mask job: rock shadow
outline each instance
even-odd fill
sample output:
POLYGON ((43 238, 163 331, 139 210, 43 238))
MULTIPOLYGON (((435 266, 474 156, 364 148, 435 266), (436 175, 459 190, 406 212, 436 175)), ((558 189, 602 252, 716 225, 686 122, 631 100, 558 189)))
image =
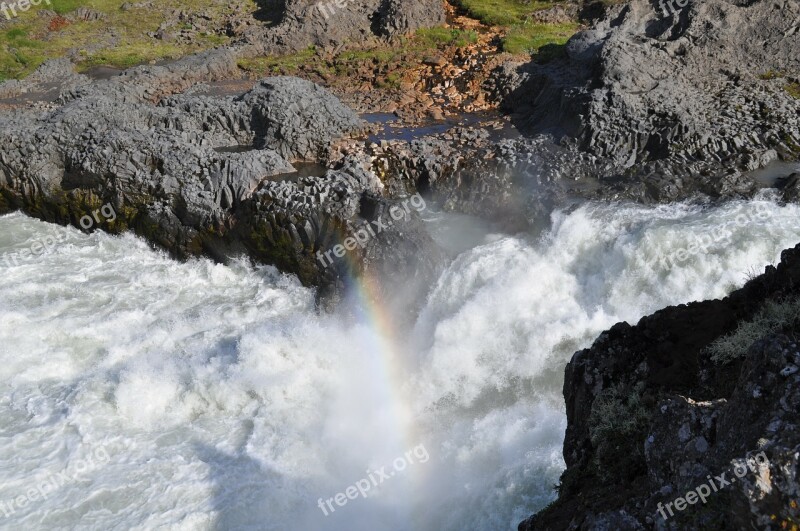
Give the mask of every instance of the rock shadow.
POLYGON ((272 28, 277 26, 283 21, 286 11, 286 0, 254 0, 258 8, 253 15, 255 19, 265 23, 267 28, 272 28))

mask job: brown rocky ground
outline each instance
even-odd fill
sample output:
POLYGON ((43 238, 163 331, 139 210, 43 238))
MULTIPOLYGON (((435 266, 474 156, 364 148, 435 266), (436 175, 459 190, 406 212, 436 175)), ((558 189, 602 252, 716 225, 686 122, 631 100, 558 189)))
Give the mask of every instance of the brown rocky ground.
MULTIPOLYGON (((255 35, 277 25, 274 12, 254 13, 238 3, 225 10, 206 9, 195 12, 188 9, 170 9, 156 30, 145 32, 153 49, 179 47, 209 36, 228 40, 239 57, 239 71, 196 88, 196 92, 214 95, 241 94, 252 88, 257 80, 273 75, 289 75, 306 79, 327 87, 358 113, 385 113, 394 115, 399 126, 413 126, 471 113, 496 110, 499 97, 487 82, 493 71, 510 60, 528 61, 530 54, 513 54, 503 51, 503 39, 509 31, 509 27, 485 25, 450 3, 445 2, 446 25, 430 29, 423 29, 380 38, 372 37, 356 44, 310 46, 303 50, 275 53, 257 42, 255 35)), ((0 107, 5 108, 53 101, 60 92, 52 87, 40 91, 29 88, 16 92, 13 80, 10 87, 0 86, 0 107)), ((78 47, 68 51, 67 58, 82 65, 78 69, 93 79, 105 78, 121 73, 121 69, 102 63, 102 56, 94 57, 87 65, 80 61, 83 53, 78 47)), ((536 23, 560 23, 577 18, 577 4, 567 3, 534 12, 536 23)), ((134 14, 153 7, 151 2, 124 4, 123 12, 134 14)), ((81 13, 66 16, 67 21, 91 15, 100 21, 109 17, 98 12, 81 13)), ((46 10, 38 14, 44 18, 61 16, 46 10)), ((170 61, 149 60, 150 65, 166 64, 170 61)))
POLYGON ((394 113, 403 125, 415 125, 428 120, 440 120, 460 114, 494 110, 498 103, 483 88, 493 69, 516 56, 502 51, 501 40, 505 30, 500 27, 487 26, 465 15, 448 3, 446 31, 429 36, 424 33, 399 39, 364 50, 328 50, 308 51, 281 59, 266 57, 254 58, 240 63, 249 78, 255 80, 267 73, 297 76, 314 81, 329 88, 347 104, 360 113, 394 113))

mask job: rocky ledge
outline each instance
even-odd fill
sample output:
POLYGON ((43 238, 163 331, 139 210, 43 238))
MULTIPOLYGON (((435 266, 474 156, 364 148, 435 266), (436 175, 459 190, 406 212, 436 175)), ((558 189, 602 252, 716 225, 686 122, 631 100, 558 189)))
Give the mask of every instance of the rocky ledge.
POLYGON ((563 144, 571 144, 602 161, 603 178, 619 182, 615 193, 620 197, 648 196, 657 200, 674 200, 686 194, 687 189, 732 191, 744 184, 741 173, 764 166, 779 159, 796 160, 800 154, 800 54, 800 3, 783 0, 708 0, 688 2, 633 0, 607 9, 590 28, 578 33, 566 44, 563 57, 547 63, 507 64, 498 69, 491 87, 526 135, 549 134, 563 144))
POLYGON ((310 46, 318 46, 324 48, 343 46, 354 43, 376 42, 380 39, 402 35, 419 28, 436 26, 445 23, 444 1, 439 0, 289 0, 280 3, 280 9, 274 8, 271 16, 275 21, 274 25, 252 28, 243 34, 244 41, 257 46, 267 53, 279 53, 304 49, 310 46))
POLYGON ((783 252, 781 262, 724 299, 668 308, 641 320, 635 327, 623 322, 600 336, 591 348, 576 353, 566 369, 564 388, 568 421, 564 452, 567 468, 560 481, 558 501, 520 525, 520 531, 579 529, 794 529, 800 521, 800 273, 800 246, 783 252))
MULTIPOLYGON (((575 35, 566 45, 564 56, 546 63, 510 64, 498 69, 486 88, 487 100, 502 100, 516 129, 494 120, 408 141, 368 141, 360 119, 327 90, 312 82, 283 77, 265 79, 244 95, 233 97, 202 96, 196 85, 239 77, 238 60, 263 48, 294 49, 300 43, 340 46, 357 38, 375 38, 438 22, 445 10, 439 1, 400 2, 369 0, 333 3, 330 13, 309 0, 287 1, 269 24, 246 38, 251 44, 205 52, 168 65, 136 67, 108 80, 94 81, 75 73, 67 61, 49 61, 26 81, 0 84, 0 98, 51 91, 60 95, 0 114, 0 211, 18 209, 46 220, 76 225, 87 209, 111 202, 120 215, 110 231, 130 229, 181 257, 206 254, 219 259, 242 253, 296 275, 308 285, 332 286, 383 261, 404 264, 412 277, 424 278, 407 257, 436 255, 435 247, 417 224, 411 221, 387 229, 353 250, 350 263, 318 257, 357 234, 358 227, 391 210, 392 203, 417 193, 430 194, 448 209, 501 219, 510 231, 546 223, 552 209, 588 199, 664 202, 700 197, 718 199, 749 197, 763 186, 747 172, 780 160, 796 160, 800 154, 800 103, 798 96, 798 7, 796 2, 705 0, 671 12, 641 0, 609 8, 592 27, 575 35), (310 163, 317 169, 309 175, 298 172, 310 163)), ((785 199, 796 200, 800 188, 797 177, 784 176, 785 199)))
MULTIPOLYGON (((406 256, 425 255, 430 241, 412 218, 413 210, 405 208, 406 222, 388 226, 355 247, 347 241, 364 225, 383 215, 394 205, 381 195, 382 182, 351 159, 340 160, 335 169, 326 167, 332 146, 340 138, 360 134, 363 124, 357 115, 322 87, 297 78, 277 77, 262 80, 251 90, 237 97, 198 97, 185 89, 202 78, 208 80, 236 65, 232 53, 224 51, 180 61, 167 67, 138 67, 110 80, 80 84, 62 93, 58 102, 9 111, 0 116, 0 213, 17 209, 43 220, 80 227, 80 219, 109 202, 117 212, 116 220, 100 227, 112 233, 131 230, 181 258, 206 254, 222 261, 240 253, 297 275, 305 284, 333 287, 351 275, 384 263, 407 263, 406 256), (351 260, 343 260, 339 252, 324 259, 326 252, 346 243, 351 260), (298 171, 311 165, 314 171, 298 171), (405 236, 398 244, 398 231, 405 236)), ((412 267, 424 268, 424 259, 412 267)))
POLYGON ((505 135, 482 127, 466 127, 409 142, 396 141, 355 147, 362 160, 397 189, 416 189, 434 193, 448 209, 494 217, 500 212, 512 230, 546 220, 553 208, 589 199, 669 202, 699 198, 712 200, 750 197, 766 184, 783 187, 785 200, 796 200, 796 177, 779 175, 783 179, 768 184, 754 177, 753 172, 779 162, 796 161, 800 156, 800 58, 800 8, 796 2, 710 0, 679 6, 665 2, 664 7, 642 0, 600 9, 593 26, 576 34, 563 49, 563 56, 547 62, 505 63, 485 85, 488 100, 500 101, 518 134, 505 135))

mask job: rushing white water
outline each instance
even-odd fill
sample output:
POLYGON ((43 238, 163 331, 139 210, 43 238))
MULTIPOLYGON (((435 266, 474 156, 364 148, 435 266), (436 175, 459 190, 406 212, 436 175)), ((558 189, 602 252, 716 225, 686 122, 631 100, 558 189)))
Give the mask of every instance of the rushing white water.
POLYGON ((477 232, 475 223, 457 246, 461 251, 432 288, 413 330, 398 330, 375 303, 325 316, 315 312, 313 292, 270 268, 216 265, 203 259, 178 264, 131 236, 87 235, 13 214, 0 221, 0 529, 169 529, 382 530, 515 529, 518 522, 550 502, 563 465, 561 447, 565 425, 561 395, 562 369, 574 351, 589 345, 599 332, 622 320, 633 321, 666 305, 723 296, 800 240, 800 208, 754 200, 708 209, 683 204, 657 207, 593 204, 554 216, 552 229, 540 239, 477 232), (325 515, 319 504, 363 480, 371 486, 366 498, 358 496, 325 515), (39 255, 14 261, 13 255, 52 234, 63 240, 39 255), (371 479, 383 467, 395 473, 376 487, 371 479), (394 459, 405 458, 406 470, 394 471, 394 459))

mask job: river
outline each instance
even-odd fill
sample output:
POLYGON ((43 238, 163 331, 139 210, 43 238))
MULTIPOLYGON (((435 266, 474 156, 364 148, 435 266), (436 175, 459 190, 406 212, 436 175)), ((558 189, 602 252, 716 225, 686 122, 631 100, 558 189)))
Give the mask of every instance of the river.
POLYGON ((543 234, 502 234, 480 219, 437 213, 427 216, 431 231, 451 255, 424 301, 417 301, 411 323, 390 313, 391 301, 377 299, 367 281, 357 284, 345 304, 331 314, 316 310, 314 291, 270 267, 253 267, 244 259, 225 266, 204 259, 178 263, 131 235, 88 234, 13 214, 0 220, 0 529, 60 529, 457 530, 513 530, 522 519, 551 502, 564 463, 560 452, 566 423, 561 390, 564 366, 575 351, 588 346, 601 331, 620 321, 632 322, 667 305, 724 296, 800 241, 800 206, 780 206, 764 197, 715 207, 686 204, 659 206, 589 203, 568 212, 555 212, 543 234), (25 258, 18 254, 39 242, 54 241, 25 258))

